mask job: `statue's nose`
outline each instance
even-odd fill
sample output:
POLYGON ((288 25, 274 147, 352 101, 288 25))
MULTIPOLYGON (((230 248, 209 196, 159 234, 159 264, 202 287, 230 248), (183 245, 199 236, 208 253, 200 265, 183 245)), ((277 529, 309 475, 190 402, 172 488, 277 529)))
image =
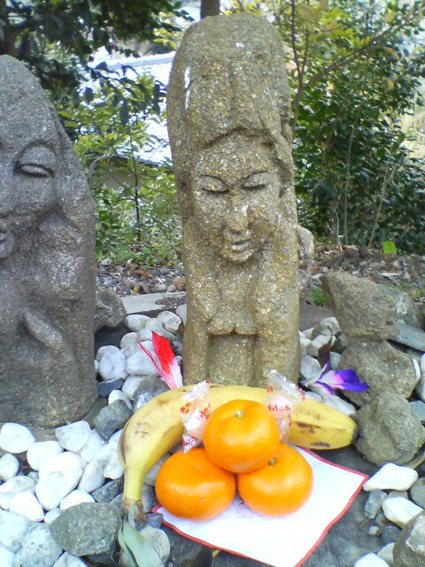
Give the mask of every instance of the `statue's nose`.
POLYGON ((229 210, 226 217, 226 224, 228 229, 232 232, 237 233, 241 233, 245 232, 248 228, 248 205, 240 200, 236 201, 233 201, 229 210))

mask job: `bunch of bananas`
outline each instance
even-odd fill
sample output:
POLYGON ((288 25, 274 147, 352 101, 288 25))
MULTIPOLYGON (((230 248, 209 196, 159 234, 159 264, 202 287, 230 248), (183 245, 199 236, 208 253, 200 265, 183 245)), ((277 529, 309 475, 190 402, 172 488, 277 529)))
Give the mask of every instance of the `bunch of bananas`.
MULTIPOLYGON (((182 388, 170 390, 154 398, 135 413, 127 423, 120 438, 119 453, 121 462, 124 468, 124 490, 123 501, 127 508, 134 502, 140 500, 144 479, 149 470, 175 445, 182 440, 183 428, 180 412, 182 394, 191 390, 194 386, 186 386, 182 388)), ((352 442, 355 431, 355 423, 352 419, 336 409, 324 404, 310 400, 306 400, 295 407, 292 419, 289 442, 300 447, 315 449, 337 449, 348 445, 352 442)), ((209 396, 212 411, 232 400, 241 399, 255 401, 266 404, 266 389, 236 385, 228 386, 211 385, 209 396)))

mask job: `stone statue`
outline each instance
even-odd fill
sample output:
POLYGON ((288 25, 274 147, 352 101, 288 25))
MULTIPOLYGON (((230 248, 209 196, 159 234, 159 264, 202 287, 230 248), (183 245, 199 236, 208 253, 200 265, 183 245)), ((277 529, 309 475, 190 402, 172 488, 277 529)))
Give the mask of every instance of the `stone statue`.
POLYGON ((215 383, 265 385, 269 371, 274 368, 295 383, 299 377, 297 218, 294 192, 289 121, 290 99, 284 60, 283 46, 277 31, 262 18, 244 14, 235 16, 207 18, 189 29, 175 58, 168 91, 168 124, 183 225, 183 256, 187 287, 188 318, 184 338, 184 383, 195 383, 208 377, 215 383))
POLYGON ((97 396, 93 362, 93 334, 95 291, 94 208, 81 167, 75 153, 48 100, 34 76, 19 62, 8 56, 0 56, 0 343, 0 422, 12 421, 34 426, 51 427, 81 418, 87 413, 97 396))

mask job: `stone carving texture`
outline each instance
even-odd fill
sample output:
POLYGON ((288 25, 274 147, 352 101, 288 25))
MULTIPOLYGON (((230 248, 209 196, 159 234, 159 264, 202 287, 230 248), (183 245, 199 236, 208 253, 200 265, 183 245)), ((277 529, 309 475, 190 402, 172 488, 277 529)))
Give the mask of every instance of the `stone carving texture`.
POLYGON ((184 383, 195 383, 208 377, 214 382, 264 385, 269 370, 276 369, 293 382, 299 378, 297 218, 294 191, 289 121, 290 101, 283 46, 277 31, 262 18, 243 14, 236 16, 207 18, 189 29, 175 58, 168 91, 168 124, 183 224, 183 257, 187 282, 188 316, 184 339, 184 383))
POLYGON ((94 208, 81 167, 74 151, 49 102, 35 78, 24 66, 9 56, 0 56, 0 65, 0 349, 0 422, 9 421, 44 427, 54 426, 82 417, 90 408, 97 396, 93 364, 93 330, 95 295, 94 208))

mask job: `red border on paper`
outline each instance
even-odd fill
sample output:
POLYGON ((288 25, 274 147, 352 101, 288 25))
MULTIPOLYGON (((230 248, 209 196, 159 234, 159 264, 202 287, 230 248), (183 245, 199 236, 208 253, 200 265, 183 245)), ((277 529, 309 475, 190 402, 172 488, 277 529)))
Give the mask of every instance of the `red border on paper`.
MULTIPOLYGON (((369 476, 363 473, 335 463, 328 461, 324 458, 309 450, 301 447, 301 449, 319 460, 328 464, 359 476, 363 477, 363 481, 353 494, 340 514, 335 518, 326 526, 321 535, 311 549, 307 553, 294 567, 300 567, 312 554, 319 546, 326 536, 328 531, 344 516, 362 489, 369 476)), ((174 530, 178 534, 188 539, 214 549, 219 549, 234 555, 249 559, 253 558, 226 548, 218 547, 203 540, 198 539, 183 532, 177 527, 163 519, 162 523, 174 530)), ((156 512, 161 507, 160 503, 153 508, 153 512, 156 512)))

